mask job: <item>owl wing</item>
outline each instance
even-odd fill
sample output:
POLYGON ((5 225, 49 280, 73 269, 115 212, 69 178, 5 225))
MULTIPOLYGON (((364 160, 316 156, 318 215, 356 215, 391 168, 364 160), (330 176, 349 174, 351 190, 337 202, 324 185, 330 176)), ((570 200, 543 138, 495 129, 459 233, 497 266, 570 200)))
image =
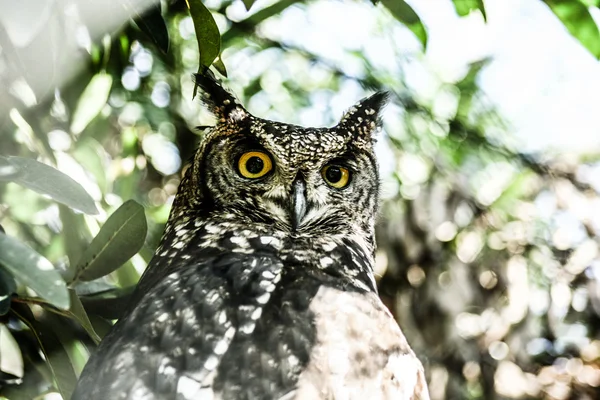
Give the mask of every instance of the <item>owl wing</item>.
POLYGON ((188 266, 170 274, 153 286, 141 299, 132 311, 120 320, 103 341, 85 368, 72 398, 76 400, 115 399, 213 399, 212 383, 221 360, 228 350, 236 333, 253 327, 262 307, 266 304, 280 276, 282 266, 280 261, 270 256, 251 255, 231 253, 194 266, 188 266))

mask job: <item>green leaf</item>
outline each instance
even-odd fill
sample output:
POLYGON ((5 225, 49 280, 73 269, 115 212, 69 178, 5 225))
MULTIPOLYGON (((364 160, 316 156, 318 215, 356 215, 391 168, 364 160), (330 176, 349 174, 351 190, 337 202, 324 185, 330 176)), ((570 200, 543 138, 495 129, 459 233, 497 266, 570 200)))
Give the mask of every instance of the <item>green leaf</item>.
POLYGON ((255 3, 255 0, 242 0, 243 3, 247 11, 249 11, 254 3, 255 3))
POLYGON ((96 281, 82 282, 78 282, 72 286, 76 292, 78 296, 94 296, 114 290, 116 288, 114 284, 110 284, 102 280, 94 280, 96 281))
POLYGON ((23 358, 19 346, 17 342, 10 332, 8 328, 5 324, 0 324, 0 370, 4 375, 4 377, 12 377, 7 380, 12 381, 17 384, 24 374, 24 367, 23 358))
POLYGON ((214 64, 213 64, 217 71, 224 76, 227 77, 227 71, 225 66, 223 62, 221 57, 219 56, 214 62, 214 64))
POLYGON ((10 307, 12 294, 16 292, 17 287, 14 278, 0 266, 0 316, 5 315, 8 311, 10 307))
POLYGON ((453 0, 454 6, 459 16, 465 16, 469 14, 474 10, 479 10, 482 14, 485 20, 487 17, 483 0, 453 0))
POLYGON ((428 38, 426 30, 419 17, 410 5, 409 5, 403 0, 381 0, 381 2, 391 13, 396 19, 402 23, 414 33, 421 42, 424 48, 426 48, 428 38))
POLYGON ((108 319, 119 319, 123 314, 132 297, 135 287, 128 287, 126 288, 116 288, 100 294, 91 296, 82 296, 80 299, 90 318, 95 315, 108 319))
MULTIPOLYGON (((138 16, 134 20, 142 32, 143 32, 155 43, 159 50, 165 54, 167 54, 169 47, 169 36, 167 26, 163 17, 161 14, 161 5, 159 3, 149 9, 141 15, 137 14, 138 16)), ((145 5, 143 2, 141 5, 145 5)))
POLYGON ((13 311, 22 322, 27 325, 36 339, 43 353, 52 373, 57 388, 64 399, 70 399, 76 383, 77 378, 70 359, 63 345, 52 329, 36 320, 32 312, 26 305, 21 304, 17 304, 13 307, 13 311))
POLYGON ((7 162, 19 171, 15 174, 8 175, 8 179, 0 174, 0 180, 8 180, 35 191, 41 194, 47 195, 56 201, 87 214, 97 214, 98 212, 93 199, 88 194, 81 185, 65 174, 52 167, 32 159, 17 157, 4 157, 0 156, 0 165, 6 165, 7 162))
POLYGON ((96 279, 106 275, 114 271, 140 250, 144 243, 147 231, 147 224, 144 212, 144 208, 133 200, 129 200, 116 210, 108 219, 86 250, 77 264, 76 272, 73 281, 82 280, 86 281, 96 279))
POLYGON ((75 134, 81 133, 86 127, 100 112, 106 104, 112 85, 112 76, 102 72, 93 77, 79 98, 78 102, 73 115, 70 130, 75 134))
MULTIPOLYGON (((204 5, 201 0, 186 0, 194 24, 197 40, 199 52, 199 66, 198 73, 202 73, 206 69, 210 67, 220 53, 221 39, 218 27, 210 11, 204 5)), ((194 85, 193 97, 196 96, 198 86, 194 85)))
POLYGON ((600 58, 600 33, 598 27, 590 14, 587 6, 578 1, 564 0, 545 0, 545 2, 573 36, 587 49, 597 58, 600 58))
POLYGON ((97 315, 89 314, 91 322, 93 325, 95 330, 101 338, 105 337, 111 330, 114 324, 109 320, 104 318, 97 315))
POLYGON ((600 7, 600 0, 579 0, 581 3, 589 7, 600 7))
POLYGON ((69 262, 70 270, 66 272, 68 273, 72 272, 80 259, 82 254, 88 246, 92 238, 91 234, 87 228, 83 215, 77 214, 72 210, 62 205, 59 205, 59 215, 62 226, 62 238, 63 250, 67 257, 69 262))
POLYGON ((71 305, 69 312, 72 317, 77 320, 84 329, 95 343, 95 344, 99 344, 101 339, 95 331, 83 306, 78 296, 74 290, 70 288, 69 292, 71 305))
POLYGON ((197 38, 199 53, 199 70, 210 67, 220 52, 220 34, 216 23, 210 11, 204 5, 201 0, 186 0, 194 25, 197 38))
POLYGON ((35 291, 41 297, 53 305, 61 309, 68 309, 70 304, 68 291, 65 282, 59 273, 48 260, 26 245, 0 232, 0 262, 9 273, 19 282, 35 291))

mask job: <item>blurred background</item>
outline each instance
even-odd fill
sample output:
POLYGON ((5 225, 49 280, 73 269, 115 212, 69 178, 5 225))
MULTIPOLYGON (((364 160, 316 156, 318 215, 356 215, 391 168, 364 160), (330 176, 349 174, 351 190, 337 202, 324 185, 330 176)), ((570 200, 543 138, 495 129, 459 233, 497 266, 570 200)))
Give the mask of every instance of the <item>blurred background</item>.
MULTIPOLYGON (((417 355, 425 363, 432 399, 600 399, 600 263, 598 253, 600 226, 600 138, 597 106, 600 102, 600 37, 597 26, 599 0, 435 0, 421 1, 311 0, 205 0, 221 34, 221 58, 229 76, 225 82, 253 115, 308 126, 333 126, 347 107, 380 88, 394 92, 393 100, 384 113, 384 129, 377 143, 383 186, 383 200, 378 227, 377 277, 381 296, 393 312, 417 355)), ((118 2, 64 0, 0 1, 0 156, 16 156, 38 160, 68 175, 89 193, 99 213, 83 214, 15 183, 0 171, 0 223, 8 236, 19 240, 50 261, 63 276, 77 261, 109 216, 129 198, 143 204, 149 229, 142 249, 118 270, 100 279, 74 286, 90 325, 39 300, 23 281, 2 298, 2 279, 8 280, 0 264, 0 302, 13 300, 0 315, 0 395, 10 399, 66 399, 95 344, 89 329, 101 337, 110 327, 157 246, 184 168, 202 136, 198 127, 214 123, 194 95, 193 73, 198 70, 199 53, 194 24, 185 1, 122 0, 118 2)))

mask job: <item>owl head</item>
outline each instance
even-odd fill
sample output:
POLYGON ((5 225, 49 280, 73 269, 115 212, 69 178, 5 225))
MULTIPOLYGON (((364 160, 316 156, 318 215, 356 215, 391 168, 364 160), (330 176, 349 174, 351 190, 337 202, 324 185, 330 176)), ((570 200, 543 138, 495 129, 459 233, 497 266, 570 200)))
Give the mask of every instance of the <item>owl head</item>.
POLYGON ((386 100, 386 93, 377 93, 361 101, 349 109, 336 126, 329 128, 308 128, 261 119, 252 115, 209 73, 196 76, 196 80, 203 93, 203 101, 217 119, 217 124, 206 132, 190 168, 185 173, 185 191, 180 190, 174 205, 175 214, 191 211, 202 213, 207 219, 240 223, 247 227, 264 226, 300 237, 315 237, 330 234, 355 234, 372 237, 374 220, 378 203, 379 182, 376 158, 373 150, 374 136, 379 124, 379 113, 386 100))

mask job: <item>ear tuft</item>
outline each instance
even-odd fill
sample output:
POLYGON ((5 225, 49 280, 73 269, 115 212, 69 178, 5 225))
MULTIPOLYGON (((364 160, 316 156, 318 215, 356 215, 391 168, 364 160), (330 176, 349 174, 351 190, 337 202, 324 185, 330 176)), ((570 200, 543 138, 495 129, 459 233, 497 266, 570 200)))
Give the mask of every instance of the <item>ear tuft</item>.
POLYGON ((372 137, 376 130, 381 124, 381 118, 380 114, 382 109, 386 104, 390 96, 389 92, 378 92, 360 101, 346 112, 337 127, 350 131, 357 137, 361 137, 364 139, 372 140, 372 137))
POLYGON ((206 69, 203 73, 194 74, 195 82, 202 90, 202 101, 212 113, 216 116, 220 123, 239 123, 246 119, 249 115, 238 100, 227 90, 221 84, 210 70, 206 69))

